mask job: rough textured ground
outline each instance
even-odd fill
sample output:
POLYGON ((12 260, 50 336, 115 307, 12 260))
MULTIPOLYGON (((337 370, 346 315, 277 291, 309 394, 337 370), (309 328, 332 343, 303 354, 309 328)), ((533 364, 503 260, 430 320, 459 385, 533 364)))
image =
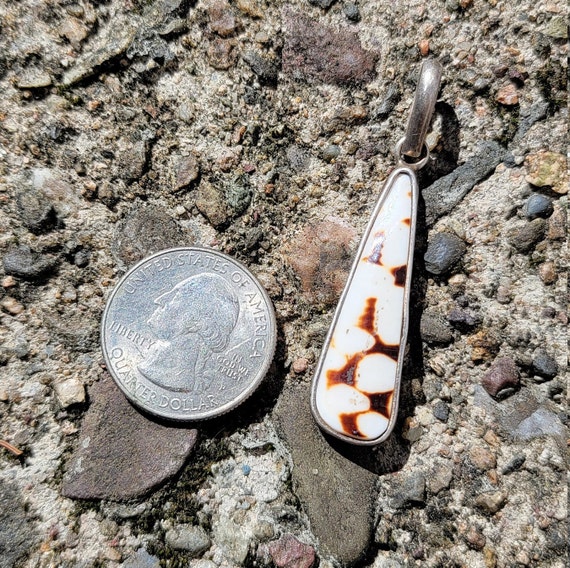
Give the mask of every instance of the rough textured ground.
POLYGON ((449 0, 445 2, 206 0, 103 1, 25 0, 0 3, 0 418, 0 438, 24 452, 20 456, 0 447, 0 567, 114 567, 319 566, 563 567, 567 565, 567 411, 566 355, 567 227, 567 5, 558 1, 449 0), (98 345, 99 321, 110 290, 129 266, 153 251, 184 243, 215 247, 246 263, 273 298, 280 328, 276 360, 261 389, 237 411, 193 430, 170 431, 116 405, 98 345), (398 425, 389 441, 376 449, 354 450, 325 439, 308 416, 305 393, 356 245, 383 180, 395 164, 391 150, 403 132, 421 59, 436 56, 444 65, 444 79, 430 141, 433 157, 419 177, 425 201, 420 211, 409 344, 398 425))

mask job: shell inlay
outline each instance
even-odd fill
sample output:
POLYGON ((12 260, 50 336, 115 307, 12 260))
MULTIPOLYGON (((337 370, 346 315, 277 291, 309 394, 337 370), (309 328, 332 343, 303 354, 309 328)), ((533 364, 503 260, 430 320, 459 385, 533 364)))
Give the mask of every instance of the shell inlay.
POLYGON ((405 328, 411 255, 410 242, 414 234, 414 223, 417 199, 417 187, 412 171, 401 169, 392 174, 385 186, 365 234, 321 357, 313 385, 313 411, 323 427, 338 437, 371 442, 387 434, 394 422, 402 359, 402 345, 405 340, 405 328))

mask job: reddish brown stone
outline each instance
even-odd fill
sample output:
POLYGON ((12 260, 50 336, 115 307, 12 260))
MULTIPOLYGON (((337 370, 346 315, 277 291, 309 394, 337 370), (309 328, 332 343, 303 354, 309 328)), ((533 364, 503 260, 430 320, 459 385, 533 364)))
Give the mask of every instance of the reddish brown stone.
POLYGON ((237 28, 237 24, 235 16, 232 9, 228 3, 223 1, 216 2, 208 8, 208 13, 210 20, 209 28, 221 37, 228 37, 235 33, 237 28))
POLYGON ((330 218, 314 225, 309 225, 285 247, 286 258, 300 280, 302 292, 310 301, 322 302, 326 305, 331 305, 337 301, 341 293, 347 278, 353 258, 353 246, 356 233, 352 228, 330 218))
POLYGON ((285 23, 286 32, 283 53, 283 71, 298 79, 336 84, 360 84, 369 82, 376 75, 375 66, 378 58, 377 54, 363 49, 356 34, 343 29, 336 31, 323 25, 318 21, 312 20, 295 12, 290 12, 286 14, 285 23))
POLYGON ((513 388, 518 386, 520 381, 519 373, 516 364, 512 358, 504 357, 495 361, 487 373, 482 377, 482 384, 486 391, 492 396, 496 396, 503 390, 507 388, 513 388))
POLYGON ((217 38, 212 41, 208 50, 208 61, 215 69, 222 70, 227 70, 235 64, 237 57, 235 50, 235 40, 231 39, 221 39, 217 38))
POLYGON ((519 98, 517 90, 514 84, 510 83, 500 89, 497 93, 495 99, 497 102, 505 106, 513 106, 519 104, 519 98))
POLYGON ((63 483, 63 495, 70 498, 124 500, 143 496, 177 473, 186 460, 197 439, 197 430, 170 426, 154 422, 136 410, 127 400, 109 375, 89 389, 91 405, 83 421, 77 446, 67 465, 67 471, 63 483))
POLYGON ((274 541, 269 544, 269 552, 275 565, 279 568, 310 568, 315 563, 315 552, 312 546, 303 543, 298 540, 292 534, 285 534, 278 540, 274 541))

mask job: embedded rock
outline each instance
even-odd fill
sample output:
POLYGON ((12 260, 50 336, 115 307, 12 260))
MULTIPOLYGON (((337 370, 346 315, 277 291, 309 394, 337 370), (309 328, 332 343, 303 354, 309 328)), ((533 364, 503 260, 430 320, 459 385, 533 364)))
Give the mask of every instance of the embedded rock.
POLYGON ((376 475, 346 458, 330 446, 316 425, 309 409, 309 386, 305 383, 298 383, 290 386, 283 391, 275 411, 278 430, 283 437, 291 454, 294 465, 292 472, 293 487, 309 518, 312 531, 318 539, 324 553, 334 556, 342 564, 352 564, 365 555, 373 537, 372 505, 376 475))
POLYGON ((197 439, 197 430, 186 428, 167 426, 154 422, 131 406, 109 375, 91 387, 89 394, 92 403, 82 423, 78 444, 67 464, 67 471, 64 477, 62 494, 66 497, 84 499, 105 499, 117 501, 132 499, 147 494, 177 473, 188 457, 197 439))
POLYGON ((374 77, 377 54, 364 50, 361 45, 357 35, 350 31, 344 30, 336 31, 323 25, 318 21, 310 19, 297 13, 289 12, 286 16, 286 27, 285 44, 283 50, 283 71, 297 79, 341 85, 367 83, 374 77))

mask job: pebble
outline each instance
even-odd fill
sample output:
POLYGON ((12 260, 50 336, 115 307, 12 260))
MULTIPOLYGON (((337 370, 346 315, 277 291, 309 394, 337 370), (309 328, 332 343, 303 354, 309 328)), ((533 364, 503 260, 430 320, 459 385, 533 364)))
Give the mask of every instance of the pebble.
POLYGON ((66 408, 75 404, 80 404, 85 402, 85 389, 81 381, 75 378, 71 378, 55 384, 54 389, 56 395, 62 407, 66 408))
POLYGON ((568 189, 569 181, 566 157, 562 154, 548 151, 543 151, 526 156, 524 164, 527 170, 526 181, 532 185, 539 187, 550 187, 555 192, 559 194, 568 194, 568 189))
POLYGON ((77 446, 67 463, 62 492, 65 497, 84 499, 126 500, 141 497, 177 473, 184 464, 197 439, 197 431, 186 427, 166 426, 150 420, 131 405, 108 374, 89 389, 90 405, 82 422, 77 446), (133 477, 133 470, 139 473, 133 477))
POLYGON ((532 359, 532 371, 537 375, 547 380, 552 379, 557 376, 559 369, 557 362, 552 356, 545 352, 540 352, 532 359))
POLYGON ((443 317, 437 314, 430 313, 426 311, 422 315, 420 322, 420 334, 423 340, 432 344, 447 344, 452 341, 453 337, 451 328, 443 317))
POLYGON ((208 61, 213 68, 220 70, 226 70, 235 65, 237 59, 236 42, 232 39, 214 38, 210 43, 207 53, 208 61))
POLYGON ((508 83, 499 89, 494 99, 499 103, 505 106, 516 106, 519 102, 519 97, 518 92, 516 86, 512 83, 508 83))
POLYGON ((36 190, 24 191, 18 193, 16 199, 21 220, 25 227, 35 234, 39 234, 47 232, 55 228, 58 222, 57 215, 52 203, 48 200, 44 194, 36 190))
POLYGON ((269 553, 276 568, 311 568, 316 560, 315 551, 313 547, 300 541, 292 534, 286 533, 279 539, 268 544, 269 553))
POLYGON ((394 487, 395 492, 390 502, 391 506, 396 509, 401 509, 416 504, 421 504, 425 502, 426 480, 424 474, 418 471, 412 471, 397 476, 397 486, 394 487))
POLYGON ((535 246, 539 242, 544 238, 546 231, 546 220, 539 218, 537 218, 524 225, 512 233, 509 240, 512 245, 518 252, 525 253, 530 252, 535 246))
POLYGON ((276 85, 278 80, 278 74, 279 70, 276 62, 265 57, 254 51, 246 51, 242 56, 243 60, 247 63, 258 78, 260 83, 263 85, 276 85))
POLYGON ((540 278, 545 285, 550 285, 556 282, 557 278, 557 274, 556 267, 555 263, 551 261, 547 261, 539 265, 538 269, 538 273, 540 278))
POLYGON ((554 211, 549 219, 548 224, 548 238, 551 240, 562 240, 567 238, 567 234, 566 211, 558 204, 554 207, 554 211))
POLYGON ((20 89, 40 89, 49 87, 52 83, 52 79, 49 73, 44 70, 31 67, 27 67, 21 74, 16 77, 15 85, 20 89))
POLYGON ((345 15, 350 21, 355 22, 360 21, 361 17, 358 5, 353 2, 349 2, 343 5, 343 11, 345 15))
POLYGON ((115 258, 123 268, 128 268, 149 255, 164 249, 179 246, 187 246, 192 244, 192 235, 187 234, 182 228, 168 213, 164 208, 157 206, 136 205, 126 216, 122 222, 117 225, 111 249, 115 258))
POLYGON ((487 178, 503 160, 505 151, 496 141, 484 141, 477 145, 474 155, 447 175, 438 179, 422 192, 425 201, 426 213, 426 225, 431 226, 443 215, 450 212, 469 192, 476 185, 482 180, 487 178))
POLYGON ((522 455, 518 455, 520 456, 516 456, 506 464, 501 473, 504 475, 507 475, 514 472, 522 467, 526 460, 526 456, 522 455))
MULTIPOLYGON (((290 9, 286 14, 285 23, 285 41, 282 53, 282 70, 295 78, 340 85, 361 84, 369 82, 376 74, 375 67, 379 54, 363 49, 357 34, 345 29, 337 31, 290 9)), ((332 0, 320 0, 328 3, 332 0)))
POLYGON ((448 404, 442 401, 438 401, 433 408, 433 413, 434 417, 444 423, 448 421, 450 412, 448 404))
POLYGON ((3 259, 4 271, 9 275, 20 277, 26 280, 36 280, 45 277, 55 270, 58 263, 58 259, 51 255, 33 252, 27 245, 21 245, 20 246, 9 249, 3 259))
POLYGON ((228 3, 224 1, 216 1, 208 7, 207 11, 210 21, 209 26, 212 31, 222 37, 228 37, 234 34, 237 28, 237 22, 232 9, 228 3))
POLYGON ((309 0, 310 3, 319 7, 326 10, 336 2, 336 0, 309 0))
POLYGON ((191 185, 198 177, 200 173, 200 169, 198 159, 193 155, 181 157, 178 162, 176 170, 176 177, 174 187, 175 191, 183 189, 191 185))
POLYGON ((482 532, 477 527, 473 526, 469 526, 463 534, 464 539, 470 547, 476 550, 482 550, 485 546, 486 542, 486 538, 482 532))
POLYGON ((160 562, 159 558, 149 554, 144 548, 139 548, 135 553, 127 558, 122 564, 122 568, 160 568, 160 562))
POLYGON ((492 329, 484 329, 469 337, 467 343, 472 348, 471 355, 471 360, 475 362, 479 362, 491 359, 497 354, 502 342, 502 338, 492 329))
POLYGON ((555 438, 560 445, 566 446, 567 435, 565 426, 557 415, 545 408, 540 407, 529 416, 520 422, 513 433, 514 437, 522 441, 526 441, 545 436, 551 436, 555 438))
POLYGON ((466 251, 466 245, 460 238, 451 233, 441 232, 434 235, 429 242, 427 249, 424 255, 426 270, 432 274, 439 275, 446 273, 462 258, 466 251))
POLYGON ((308 367, 309 363, 307 359, 302 357, 297 359, 293 362, 292 367, 293 372, 297 374, 301 374, 305 373, 308 367))
POLYGON ((181 550, 186 551, 191 557, 197 557, 209 548, 210 548, 211 542, 207 532, 200 526, 186 524, 182 524, 168 530, 165 535, 165 541, 167 545, 176 550, 181 550))
POLYGON ((288 446, 293 464, 291 472, 291 482, 309 520, 312 533, 318 540, 321 550, 341 565, 353 565, 362 558, 362 552, 368 549, 372 541, 374 524, 371 506, 375 498, 375 489, 378 476, 357 464, 354 459, 347 458, 325 441, 321 432, 315 423, 310 410, 310 385, 305 381, 293 381, 283 389, 274 412, 278 433, 288 446), (346 538, 347 532, 347 520, 349 520, 350 538, 346 538))
POLYGON ((322 156, 323 160, 329 163, 333 162, 340 154, 340 147, 337 145, 331 144, 324 147, 322 151, 322 156))
POLYGON ((286 259, 293 269, 300 281, 302 294, 309 299, 331 306, 336 303, 346 281, 353 258, 353 244, 356 234, 354 229, 339 221, 330 218, 315 224, 308 224, 302 232, 298 234, 288 243, 284 245, 286 259), (302 250, 303 254, 298 253, 302 250))
POLYGON ((427 482, 429 491, 435 495, 439 493, 443 490, 449 488, 450 485, 453 478, 453 467, 445 462, 441 464, 437 464, 431 471, 427 482))
POLYGON ((20 314, 25 311, 25 307, 13 297, 8 296, 4 298, 0 303, 1 307, 5 309, 9 313, 15 316, 20 314))
POLYGON ((480 446, 475 446, 470 449, 469 453, 469 457, 471 462, 474 466, 480 470, 485 471, 495 468, 497 463, 495 455, 492 452, 485 448, 480 446))
POLYGON ((489 492, 483 493, 477 496, 475 500, 475 505, 480 508, 484 511, 488 513, 493 514, 499 511, 505 504, 507 499, 505 494, 501 491, 495 491, 493 492, 489 492))
POLYGON ((212 532, 213 540, 235 564, 239 566, 243 565, 249 553, 251 537, 249 533, 243 530, 233 519, 226 515, 221 515, 212 522, 212 532))
POLYGON ((458 307, 452 309, 448 315, 448 321, 453 327, 464 333, 468 333, 477 327, 482 323, 482 319, 480 315, 475 313, 470 310, 466 310, 458 307))
MULTIPOLYGON (((2 553, 0 557, 0 567, 5 568, 11 568, 25 563, 24 556, 29 555, 31 543, 36 542, 39 536, 28 510, 28 504, 25 497, 18 490, 16 484, 3 480, 0 489, 0 549, 2 553)), ((5 461, 3 467, 8 467, 5 461)))
POLYGON ((524 207, 524 213, 528 219, 543 218, 547 218, 551 216, 553 212, 553 204, 551 199, 539 193, 533 193, 527 200, 524 207))
POLYGON ((545 31, 546 35, 555 39, 562 40, 568 40, 568 27, 566 19, 564 16, 554 16, 547 25, 545 31))
POLYGON ((518 388, 520 381, 520 375, 515 361, 509 357, 503 357, 494 361, 490 369, 483 377, 481 381, 482 385, 491 396, 497 397, 500 393, 506 389, 518 388))

